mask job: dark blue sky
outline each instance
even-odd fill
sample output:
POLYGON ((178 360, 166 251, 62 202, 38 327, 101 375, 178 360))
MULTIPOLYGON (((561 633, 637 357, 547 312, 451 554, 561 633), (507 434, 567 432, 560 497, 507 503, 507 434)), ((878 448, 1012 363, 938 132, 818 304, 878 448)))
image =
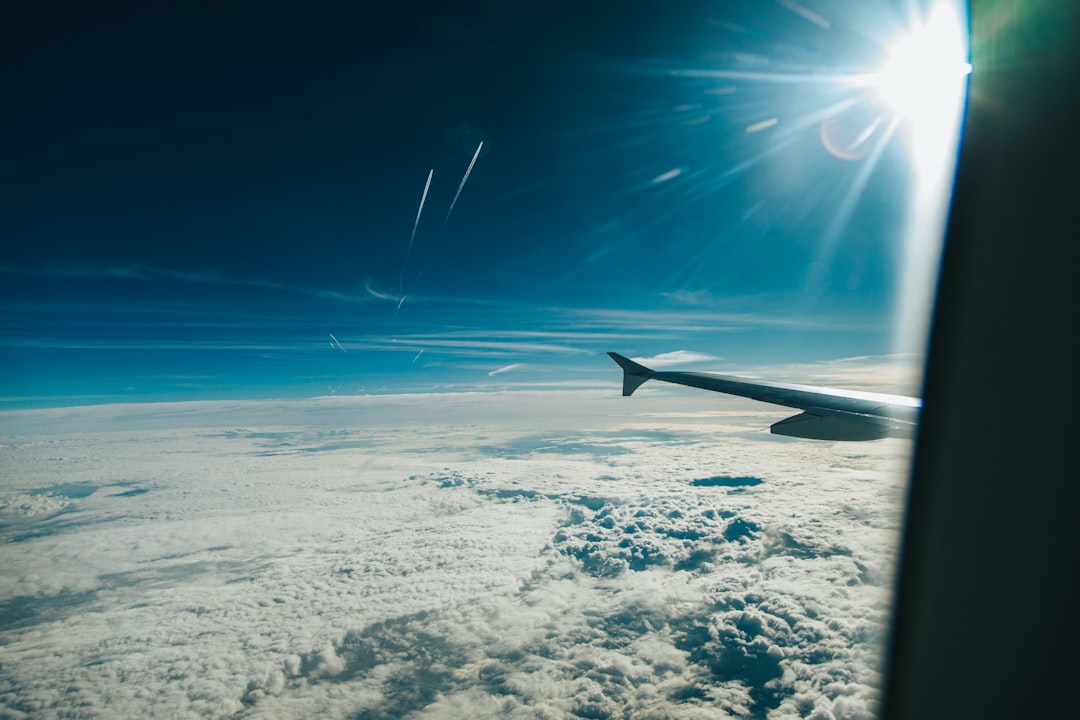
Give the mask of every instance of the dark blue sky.
POLYGON ((608 348, 641 355, 688 349, 744 364, 888 352, 911 177, 901 134, 876 133, 852 159, 834 146, 849 126, 870 127, 864 95, 832 77, 872 70, 886 41, 910 18, 914 2, 401 2, 374 10, 367 3, 38 3, 4 17, 1 71, 6 100, 0 139, 2 256, 0 394, 8 404, 429 389, 518 381, 540 382, 618 374, 600 353, 608 348), (433 178, 411 250, 410 236, 428 171, 433 178), (484 146, 448 220, 447 213, 480 140, 484 146))

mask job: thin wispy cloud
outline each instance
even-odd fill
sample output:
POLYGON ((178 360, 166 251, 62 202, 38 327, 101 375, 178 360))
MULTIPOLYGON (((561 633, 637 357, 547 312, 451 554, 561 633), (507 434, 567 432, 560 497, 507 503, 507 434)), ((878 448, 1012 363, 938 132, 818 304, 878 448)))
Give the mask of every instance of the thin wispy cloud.
POLYGON ((452 350, 493 351, 520 354, 549 354, 572 355, 589 354, 593 351, 573 346, 530 342, 517 342, 496 340, 443 338, 431 335, 426 335, 413 337, 406 335, 401 337, 354 341, 350 343, 355 347, 359 346, 389 348, 403 348, 413 350, 426 349, 430 352, 435 349, 452 350))
POLYGON ((400 296, 375 288, 370 279, 365 280, 364 289, 368 296, 375 299, 396 303, 400 302, 400 296))
POLYGON ((200 285, 262 288, 306 295, 317 298, 338 300, 344 302, 362 302, 378 296, 371 292, 358 294, 314 286, 284 283, 257 277, 230 276, 211 269, 191 271, 140 264, 122 266, 80 267, 54 267, 39 269, 32 269, 9 267, 0 268, 0 272, 16 275, 63 278, 109 279, 157 282, 163 280, 200 285))
POLYGON ((684 172, 683 168, 674 168, 655 177, 651 181, 652 184, 660 184, 673 179, 679 176, 684 172))
POLYGON ((721 302, 713 293, 707 290, 684 290, 661 293, 662 297, 673 300, 679 304, 697 307, 704 306, 713 306, 721 302))
POLYGON ((599 327, 626 330, 636 329, 643 332, 692 333, 701 332, 724 333, 750 328, 771 328, 853 330, 869 330, 880 329, 884 323, 877 319, 846 315, 816 314, 809 317, 774 310, 758 312, 723 312, 712 309, 654 310, 594 308, 563 308, 564 317, 575 319, 582 328, 591 329, 599 327))
POLYGON ((723 359, 710 354, 684 350, 676 350, 649 357, 634 358, 634 361, 655 369, 697 363, 717 362, 723 359))
POLYGON ((788 9, 824 30, 828 30, 831 26, 830 21, 822 15, 793 0, 777 0, 778 4, 788 9))
POLYGON ((917 396, 921 395, 925 356, 920 353, 902 353, 885 355, 848 357, 807 363, 794 363, 763 366, 752 369, 756 375, 773 379, 843 388, 917 396))

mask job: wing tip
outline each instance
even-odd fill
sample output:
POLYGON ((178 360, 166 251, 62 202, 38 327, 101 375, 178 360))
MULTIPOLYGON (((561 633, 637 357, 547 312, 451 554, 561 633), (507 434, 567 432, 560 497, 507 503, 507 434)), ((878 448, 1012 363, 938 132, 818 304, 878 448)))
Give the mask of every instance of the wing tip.
POLYGON ((654 375, 653 371, 617 353, 609 351, 607 354, 624 370, 622 394, 624 397, 632 395, 635 390, 654 375))

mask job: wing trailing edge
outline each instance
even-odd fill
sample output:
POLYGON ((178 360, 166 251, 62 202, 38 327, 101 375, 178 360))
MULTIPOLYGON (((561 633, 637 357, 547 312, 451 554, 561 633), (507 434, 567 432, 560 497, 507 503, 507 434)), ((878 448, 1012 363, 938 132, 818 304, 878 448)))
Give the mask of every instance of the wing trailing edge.
POLYGON ((811 439, 860 441, 878 439, 889 436, 914 437, 921 408, 921 399, 909 397, 759 380, 711 373, 655 371, 616 353, 608 352, 609 356, 624 370, 622 396, 629 396, 645 382, 651 379, 749 398, 759 401, 798 409, 802 412, 773 424, 770 429, 774 434, 811 439))

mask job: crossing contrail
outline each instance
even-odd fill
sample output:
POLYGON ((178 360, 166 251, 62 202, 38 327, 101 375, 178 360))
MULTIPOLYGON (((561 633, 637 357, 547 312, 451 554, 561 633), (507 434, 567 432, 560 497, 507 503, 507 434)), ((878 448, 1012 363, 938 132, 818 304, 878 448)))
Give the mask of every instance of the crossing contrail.
POLYGON ((472 170, 483 146, 482 140, 474 153, 450 206, 443 224, 444 230, 459 197, 472 170))
POLYGON ((332 341, 331 346, 339 349, 343 352, 347 352, 347 351, 334 335, 333 333, 328 333, 332 341))

